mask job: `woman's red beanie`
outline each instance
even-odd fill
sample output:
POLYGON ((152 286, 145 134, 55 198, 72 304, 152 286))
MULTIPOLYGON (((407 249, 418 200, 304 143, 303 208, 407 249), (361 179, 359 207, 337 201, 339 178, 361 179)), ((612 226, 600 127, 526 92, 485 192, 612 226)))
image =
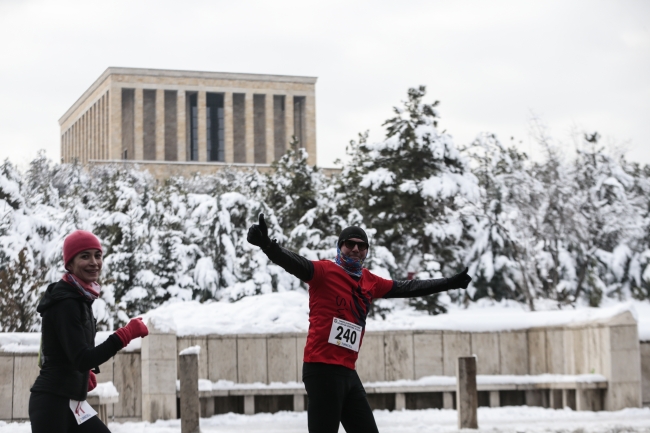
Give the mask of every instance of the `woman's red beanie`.
POLYGON ((80 230, 76 230, 66 237, 63 244, 63 251, 64 265, 67 266, 70 261, 80 252, 89 249, 97 249, 101 251, 102 249, 99 239, 95 235, 88 231, 80 230))

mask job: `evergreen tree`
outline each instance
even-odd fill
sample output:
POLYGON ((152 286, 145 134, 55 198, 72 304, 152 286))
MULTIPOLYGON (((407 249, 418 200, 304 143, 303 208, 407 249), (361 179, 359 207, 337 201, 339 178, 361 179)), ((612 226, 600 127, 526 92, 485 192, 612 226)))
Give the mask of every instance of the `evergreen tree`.
POLYGON ((316 167, 309 166, 307 162, 308 155, 305 149, 301 148, 296 151, 290 149, 280 159, 272 164, 272 170, 267 176, 264 201, 273 209, 279 224, 284 232, 289 232, 298 224, 300 220, 308 211, 316 206, 316 198, 317 192, 323 182, 322 175, 316 167))
POLYGON ((575 165, 575 182, 576 190, 574 194, 581 219, 577 233, 577 247, 573 253, 576 260, 578 279, 574 297, 578 299, 583 293, 591 306, 598 306, 604 295, 623 297, 622 290, 629 292, 631 283, 627 268, 631 258, 631 243, 642 236, 638 230, 641 223, 629 197, 629 189, 634 185, 634 180, 598 143, 599 135, 595 134, 585 134, 584 146, 579 150, 575 165))
POLYGON ((523 202, 527 202, 537 194, 529 194, 535 190, 540 191, 540 186, 529 174, 526 166, 527 156, 513 147, 506 148, 493 134, 480 134, 467 150, 474 167, 473 172, 477 177, 480 187, 480 200, 477 201, 472 225, 468 233, 471 240, 468 257, 470 265, 470 273, 473 277, 472 285, 467 292, 474 301, 483 297, 489 297, 499 301, 503 299, 512 299, 526 303, 534 310, 531 293, 535 280, 535 268, 530 266, 533 258, 531 254, 532 248, 527 233, 522 231, 517 221, 523 217, 517 207, 523 202))
POLYGON ((23 192, 23 184, 20 173, 10 162, 6 161, 0 166, 0 329, 4 332, 23 332, 32 331, 40 322, 40 318, 36 313, 39 289, 43 286, 43 267, 38 265, 42 262, 39 252, 33 246, 41 244, 38 233, 44 231, 42 226, 32 216, 23 192))
MULTIPOLYGON (((384 141, 369 145, 366 135, 361 135, 359 142, 352 142, 348 150, 351 161, 343 170, 339 187, 345 198, 345 205, 360 212, 366 224, 376 230, 376 242, 391 251, 397 262, 396 278, 406 278, 409 271, 421 278, 439 277, 459 270, 464 266, 462 241, 465 224, 461 210, 467 202, 478 197, 477 182, 453 143, 452 136, 437 131, 438 113, 436 107, 439 103, 427 104, 422 102, 426 89, 422 86, 417 89, 410 89, 403 108, 394 108, 394 116, 386 121, 387 133, 384 141)), ((442 311, 435 295, 421 300, 413 300, 414 305, 433 314, 442 311)))
POLYGON ((18 252, 18 256, 14 260, 3 258, 0 252, 0 259, 2 263, 0 267, 0 332, 28 332, 37 330, 37 326, 40 322, 40 317, 35 310, 39 299, 39 290, 44 283, 39 278, 40 270, 30 258, 30 250, 26 247, 18 252))

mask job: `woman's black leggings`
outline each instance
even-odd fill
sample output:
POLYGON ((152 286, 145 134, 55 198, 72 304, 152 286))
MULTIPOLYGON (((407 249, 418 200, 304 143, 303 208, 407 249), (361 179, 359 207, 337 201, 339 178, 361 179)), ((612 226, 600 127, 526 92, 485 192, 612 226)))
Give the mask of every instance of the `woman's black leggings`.
POLYGON ((308 429, 310 433, 338 433, 340 422, 347 433, 378 433, 375 420, 367 399, 365 390, 356 371, 342 366, 319 363, 303 363, 303 380, 308 396, 308 429))
POLYGON ((110 433, 110 431, 96 415, 83 423, 78 425, 69 405, 69 398, 46 393, 42 393, 32 392, 29 401, 29 415, 31 423, 32 433, 110 433))

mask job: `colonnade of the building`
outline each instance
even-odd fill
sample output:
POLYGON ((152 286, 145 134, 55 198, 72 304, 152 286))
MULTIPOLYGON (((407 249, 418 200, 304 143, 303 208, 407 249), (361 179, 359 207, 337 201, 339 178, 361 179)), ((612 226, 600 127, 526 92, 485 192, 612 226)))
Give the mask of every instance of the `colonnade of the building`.
POLYGON ((113 89, 113 106, 109 107, 108 91, 62 135, 62 160, 69 163, 76 158, 83 163, 93 159, 117 159, 147 161, 182 161, 266 164, 278 159, 285 153, 294 136, 299 147, 307 147, 307 96, 267 93, 251 93, 196 91, 132 88, 113 89), (119 129, 109 125, 109 119, 114 123, 119 121, 119 129), (109 108, 117 111, 109 117, 109 108), (109 130, 113 131, 114 137, 109 137, 109 130))
POLYGON ((109 95, 107 91, 87 110, 62 134, 61 141, 61 157, 64 162, 71 162, 76 159, 81 162, 86 162, 92 159, 106 159, 110 158, 109 151, 109 95))

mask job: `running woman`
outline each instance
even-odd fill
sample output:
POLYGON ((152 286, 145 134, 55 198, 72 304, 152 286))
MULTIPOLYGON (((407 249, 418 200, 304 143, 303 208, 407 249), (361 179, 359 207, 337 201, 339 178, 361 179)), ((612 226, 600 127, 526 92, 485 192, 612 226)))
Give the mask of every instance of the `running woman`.
POLYGON ((141 318, 133 319, 124 327, 119 329, 100 345, 95 346, 96 323, 92 310, 92 303, 99 297, 100 287, 97 281, 101 272, 103 260, 102 248, 98 238, 88 231, 77 230, 64 238, 63 255, 66 271, 61 280, 48 287, 37 308, 42 317, 41 349, 39 355, 40 373, 30 391, 29 414, 33 433, 59 433, 84 432, 105 433, 109 430, 86 403, 87 392, 95 388, 97 384, 95 373, 99 373, 99 365, 107 361, 134 338, 148 336, 148 330, 141 318))

